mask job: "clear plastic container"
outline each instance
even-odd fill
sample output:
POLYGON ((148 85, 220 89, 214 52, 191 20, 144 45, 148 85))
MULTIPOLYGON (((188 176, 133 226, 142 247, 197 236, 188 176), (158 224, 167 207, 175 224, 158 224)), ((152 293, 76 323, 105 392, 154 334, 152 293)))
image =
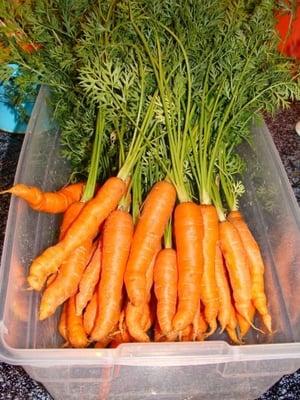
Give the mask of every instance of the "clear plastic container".
MULTIPOLYGON (((268 336, 252 330, 246 339, 247 345, 235 346, 228 343, 226 337, 218 334, 203 343, 166 343, 126 344, 114 349, 61 349, 62 341, 56 330, 59 313, 44 322, 37 322, 37 313, 40 294, 33 291, 25 290, 27 270, 31 259, 54 241, 60 217, 34 212, 22 201, 12 198, 1 265, 0 312, 0 358, 5 362, 22 365, 32 377, 43 383, 55 399, 79 399, 136 400, 155 399, 184 400, 191 399, 212 400, 255 399, 283 375, 300 368, 300 213, 283 167, 267 128, 262 123, 253 129, 254 141, 253 146, 246 145, 240 150, 248 163, 245 180, 247 190, 242 202, 241 207, 261 247, 266 264, 266 289, 274 324, 274 334, 268 336)), ((59 157, 59 132, 53 126, 47 110, 46 93, 42 88, 35 106, 21 154, 15 181, 37 185, 49 189, 56 189, 65 183, 69 173, 68 164, 59 157)), ((254 323, 261 327, 259 317, 254 323)))

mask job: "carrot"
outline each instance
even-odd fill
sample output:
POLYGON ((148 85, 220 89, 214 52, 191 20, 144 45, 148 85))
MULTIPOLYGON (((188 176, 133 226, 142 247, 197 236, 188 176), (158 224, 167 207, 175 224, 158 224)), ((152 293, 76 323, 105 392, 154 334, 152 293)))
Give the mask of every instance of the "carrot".
POLYGON ((102 266, 101 276, 98 291, 98 312, 94 328, 91 334, 94 341, 101 341, 108 335, 119 320, 121 311, 122 290, 126 265, 128 259, 133 233, 133 221, 131 215, 127 212, 120 210, 116 210, 110 214, 105 223, 103 233, 102 266))
POLYGON ((96 245, 94 249, 93 254, 87 266, 82 275, 79 285, 78 293, 76 295, 76 311, 77 315, 81 315, 83 310, 91 299, 93 295, 96 286, 99 280, 101 267, 101 242, 99 241, 96 245))
POLYGON ((65 211, 72 203, 80 200, 83 190, 84 183, 77 183, 65 187, 56 192, 44 192, 37 188, 38 187, 23 185, 25 184, 17 184, 11 188, 7 190, 0 192, 0 194, 9 193, 21 198, 27 202, 31 208, 37 211, 53 213, 61 213, 65 211))
POLYGON ((200 207, 192 202, 186 202, 178 205, 175 210, 174 223, 177 252, 178 272, 178 305, 177 312, 173 320, 173 327, 175 331, 182 331, 192 322, 200 302, 200 293, 203 268, 202 240, 203 238, 203 222, 200 207))
POLYGON ((79 348, 84 348, 89 345, 89 341, 85 332, 83 325, 83 320, 81 316, 76 316, 75 301, 75 296, 71 296, 68 301, 67 316, 67 335, 70 343, 72 347, 79 348))
POLYGON ((146 284, 146 271, 155 253, 163 235, 166 226, 174 206, 176 198, 176 191, 173 185, 166 181, 160 181, 153 186, 145 201, 142 212, 134 233, 130 254, 125 273, 125 283, 127 292, 131 303, 136 306, 147 303, 146 284))
MULTIPOLYGON (((247 334, 250 328, 250 323, 245 320, 239 313, 236 313, 236 315, 238 322, 239 331, 240 335, 239 335, 241 339, 247 334)), ((255 308, 251 302, 249 313, 249 314, 251 318, 251 322, 252 322, 255 314, 255 308)))
POLYGON ((132 338, 139 342, 148 342, 149 338, 146 333, 151 326, 153 321, 152 320, 150 305, 151 297, 151 290, 153 283, 153 275, 154 267, 157 255, 160 250, 160 245, 159 245, 146 272, 146 297, 147 303, 136 306, 129 302, 128 303, 126 309, 126 323, 129 332, 132 338))
POLYGON ((94 347, 97 348, 101 349, 102 348, 106 348, 111 342, 112 341, 111 338, 107 338, 102 341, 100 341, 96 342, 94 347))
POLYGON ((252 324, 249 309, 251 302, 251 280, 247 255, 240 236, 237 230, 231 222, 227 221, 223 221, 219 223, 220 241, 221 249, 224 256, 229 274, 231 286, 233 291, 233 296, 235 303, 235 307, 240 314, 250 323, 252 324))
POLYGON ((154 268, 154 289, 157 300, 157 317, 160 329, 161 329, 162 335, 168 335, 172 330, 172 321, 176 312, 177 296, 177 283, 178 277, 176 253, 175 249, 165 248, 158 253, 154 268))
POLYGON ((62 309, 58 326, 58 330, 61 336, 64 338, 66 342, 68 342, 67 327, 67 302, 65 302, 62 309))
POLYGON ((268 311, 267 302, 264 286, 264 272, 265 268, 261 253, 258 245, 243 217, 239 211, 231 211, 227 219, 235 226, 239 233, 242 241, 249 260, 250 272, 252 284, 252 297, 253 304, 262 317, 262 319, 269 332, 272 332, 271 317, 268 311))
POLYGON ((203 273, 201 283, 201 300, 204 305, 204 310, 205 318, 210 327, 209 335, 213 334, 218 326, 216 320, 219 310, 219 291, 216 283, 215 270, 215 264, 216 246, 218 239, 218 217, 216 209, 213 205, 202 204, 200 206, 203 222, 203 231, 204 231, 202 244, 203 248, 203 273))
POLYGON ((63 262, 55 280, 46 288, 42 296, 39 311, 39 319, 43 320, 53 315, 57 307, 60 305, 70 297, 76 294, 79 284, 81 278, 86 265, 90 257, 92 245, 91 241, 86 241, 84 244, 77 248, 67 260, 63 262))
POLYGON ((97 289, 93 294, 92 298, 87 305, 84 312, 83 317, 83 323, 84 329, 88 336, 92 331, 95 323, 98 307, 98 296, 97 289))
POLYGON ((203 339, 208 336, 205 334, 207 330, 208 326, 201 311, 201 305, 199 301, 199 307, 198 307, 192 323, 192 337, 193 341, 197 340, 200 341, 205 340, 203 339))
POLYGON ((36 290, 41 290, 48 276, 57 271, 62 262, 78 247, 85 241, 93 239, 96 235, 100 225, 117 206, 126 189, 126 185, 124 181, 118 178, 113 177, 108 179, 99 190, 94 198, 88 202, 86 204, 76 219, 68 229, 63 239, 56 245, 48 248, 39 256, 34 260, 30 267, 29 275, 27 279, 30 286, 36 290))
POLYGON ((215 270, 216 283, 218 288, 220 301, 219 308, 218 319, 221 325, 222 333, 230 321, 231 313, 231 293, 224 266, 223 256, 221 252, 219 242, 216 247, 215 270))
POLYGON ((179 333, 179 341, 184 341, 184 342, 188 341, 192 341, 193 335, 193 328, 192 324, 189 324, 186 328, 179 333))

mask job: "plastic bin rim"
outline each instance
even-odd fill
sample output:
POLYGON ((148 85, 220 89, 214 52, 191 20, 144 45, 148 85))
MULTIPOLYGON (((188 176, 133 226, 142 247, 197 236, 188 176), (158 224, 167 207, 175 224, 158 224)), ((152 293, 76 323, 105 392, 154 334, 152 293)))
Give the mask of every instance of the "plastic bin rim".
POLYGON ((204 365, 237 362, 277 360, 290 359, 300 359, 300 342, 293 343, 250 345, 237 346, 229 344, 223 341, 172 343, 133 343, 123 344, 115 349, 97 349, 93 348, 83 349, 15 349, 10 347, 5 343, 3 335, 3 329, 1 329, 0 348, 0 360, 12 364, 36 366, 40 367, 75 365, 97 365, 101 366, 110 365, 137 366, 157 366, 161 367, 172 366, 204 365))

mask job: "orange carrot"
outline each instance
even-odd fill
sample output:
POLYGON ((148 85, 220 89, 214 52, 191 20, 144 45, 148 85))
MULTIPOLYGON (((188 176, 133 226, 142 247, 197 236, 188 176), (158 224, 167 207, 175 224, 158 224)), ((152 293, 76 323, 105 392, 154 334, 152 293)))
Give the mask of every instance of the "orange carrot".
POLYGON ((192 324, 192 337, 193 341, 197 340, 198 341, 202 341, 207 336, 206 332, 208 327, 207 323, 205 320, 201 311, 201 305, 199 301, 199 306, 194 317, 192 324))
POLYGON ((136 306, 147 303, 146 284, 146 271, 155 253, 163 235, 164 231, 173 209, 176 198, 176 191, 173 185, 166 181, 162 181, 155 184, 146 198, 141 215, 135 230, 129 258, 126 269, 125 276, 125 283, 129 299, 132 304, 136 306))
POLYGON ((219 307, 218 319, 221 325, 222 333, 230 321, 231 315, 231 305, 232 307, 231 298, 231 293, 224 266, 223 257, 220 249, 219 242, 216 247, 215 270, 216 283, 219 291, 219 296, 220 300, 219 307))
POLYGON ((220 243, 222 252, 224 256, 229 274, 231 286, 233 291, 233 296, 235 303, 235 307, 240 314, 249 322, 251 322, 251 317, 249 313, 249 309, 251 302, 251 280, 247 255, 240 236, 237 230, 231 222, 228 221, 224 221, 219 223, 220 235, 220 243))
POLYGON ((184 342, 188 341, 192 341, 193 337, 193 328, 192 324, 189 324, 186 328, 179 333, 179 341, 184 341, 184 342))
POLYGON ((93 295, 96 286, 99 280, 101 267, 101 240, 96 245, 94 249, 93 254, 87 266, 82 275, 79 285, 78 293, 76 295, 76 311, 77 315, 81 315, 83 310, 91 299, 93 295))
POLYGON ((89 346, 89 341, 85 332, 83 325, 83 320, 81 316, 76 316, 75 301, 75 296, 71 296, 68 301, 67 316, 67 335, 70 343, 72 347, 79 348, 83 348, 89 346))
POLYGON ((122 290, 126 265, 128 259, 133 233, 133 221, 131 215, 127 212, 120 210, 116 210, 110 214, 105 223, 103 233, 102 266, 101 276, 98 291, 98 312, 94 328, 91 334, 94 341, 101 341, 108 335, 119 320, 121 311, 122 290))
POLYGON ((148 342, 149 338, 146 333, 152 324, 153 320, 151 313, 150 303, 151 299, 151 290, 153 283, 153 274, 156 257, 160 249, 160 245, 159 245, 146 272, 146 297, 147 303, 139 306, 134 306, 132 303, 128 302, 126 309, 126 323, 129 332, 132 338, 139 342, 148 342))
POLYGON ((252 284, 252 298, 253 304, 262 317, 263 321, 269 332, 272 332, 271 321, 271 317, 268 311, 267 302, 264 286, 264 272, 265 268, 261 253, 258 245, 243 217, 239 211, 233 211, 228 215, 228 220, 235 226, 239 233, 242 241, 249 260, 250 272, 252 284))
POLYGON ((203 258, 203 273, 201 283, 201 300, 204 305, 204 310, 205 318, 210 327, 209 335, 213 334, 218 326, 216 320, 219 310, 219 291, 216 283, 215 270, 215 262, 216 246, 218 239, 218 217, 216 209, 213 205, 208 205, 202 204, 200 206, 203 222, 203 258))
POLYGON ((106 348, 111 342, 112 341, 111 338, 107 338, 102 341, 100 341, 96 342, 94 347, 97 348, 101 349, 102 348, 106 348))
POLYGON ((63 306, 59 322, 58 326, 58 330, 60 334, 65 340, 66 342, 68 341, 67 330, 67 302, 65 302, 63 306))
POLYGON ((89 336, 92 331, 95 323, 98 307, 98 296, 97 289, 93 294, 92 298, 87 305, 84 312, 83 317, 83 324, 85 331, 89 336))
MULTIPOLYGON (((250 328, 250 323, 245 320, 239 313, 236 313, 236 315, 238 322, 239 331, 240 335, 239 335, 241 339, 247 334, 250 328)), ((249 313, 252 323, 255 313, 255 308, 252 303, 251 303, 249 311, 249 313)))
POLYGON ((41 290, 48 276, 57 271, 62 262, 78 247, 84 242, 88 240, 93 240, 97 233, 100 225, 117 206, 126 189, 126 183, 118 178, 114 177, 108 179, 99 190, 94 198, 88 202, 86 204, 76 219, 68 229, 63 239, 56 245, 48 248, 39 256, 31 264, 28 278, 28 282, 31 287, 36 290, 41 290))
POLYGON ((78 183, 67 186, 56 192, 44 192, 37 188, 38 187, 23 185, 25 184, 18 184, 7 190, 1 192, 0 194, 9 193, 19 197, 26 201, 30 207, 37 211, 53 213, 61 213, 65 211, 73 202, 77 202, 80 200, 83 190, 83 183, 78 183))
POLYGON ((177 296, 177 283, 178 277, 176 253, 175 249, 165 248, 158 253, 154 268, 154 288, 157 301, 157 317, 160 329, 161 329, 162 335, 168 335, 172 330, 172 321, 176 312, 177 296))
POLYGON ((39 319, 43 320, 53 315, 57 307, 60 305, 70 297, 76 294, 79 284, 81 278, 86 265, 90 257, 92 245, 91 241, 87 241, 75 250, 71 256, 62 264, 60 269, 54 282, 49 285, 45 290, 42 296, 39 311, 39 319))
POLYGON ((203 255, 202 251, 203 225, 201 211, 199 206, 191 202, 186 202, 178 205, 175 210, 174 224, 175 230, 175 236, 177 251, 178 273, 178 305, 177 312, 173 320, 173 327, 175 331, 182 331, 192 322, 200 302, 200 293, 203 268, 203 255))

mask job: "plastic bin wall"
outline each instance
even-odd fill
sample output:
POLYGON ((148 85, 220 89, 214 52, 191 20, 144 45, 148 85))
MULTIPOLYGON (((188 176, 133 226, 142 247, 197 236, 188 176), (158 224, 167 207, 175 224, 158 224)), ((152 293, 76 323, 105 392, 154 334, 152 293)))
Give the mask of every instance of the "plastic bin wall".
MULTIPOLYGON (((63 342, 57 332, 58 311, 54 317, 42 322, 37 321, 37 316, 40 293, 25 290, 27 270, 31 259, 54 241, 60 217, 35 212, 29 209, 25 203, 14 198, 11 202, 0 274, 0 358, 9 363, 23 365, 31 376, 42 382, 56 400, 88 400, 92 399, 111 400, 138 400, 153 399, 184 400, 255 399, 282 376, 300 367, 300 228, 300 213, 277 152, 265 126, 262 122, 253 129, 255 143, 241 147, 241 152, 247 163, 244 179, 247 191, 240 206, 261 246, 266 265, 266 289, 274 325, 274 334, 264 335, 253 330, 246 338, 246 346, 231 346, 226 336, 217 333, 207 341, 200 343, 168 343, 126 344, 114 349, 61 349, 63 342)), ((52 126, 46 103, 45 92, 43 88, 37 100, 25 139, 16 176, 16 182, 38 185, 49 190, 62 186, 69 177, 68 164, 59 157, 59 131, 52 126)), ((258 317, 254 324, 263 328, 258 317)))

